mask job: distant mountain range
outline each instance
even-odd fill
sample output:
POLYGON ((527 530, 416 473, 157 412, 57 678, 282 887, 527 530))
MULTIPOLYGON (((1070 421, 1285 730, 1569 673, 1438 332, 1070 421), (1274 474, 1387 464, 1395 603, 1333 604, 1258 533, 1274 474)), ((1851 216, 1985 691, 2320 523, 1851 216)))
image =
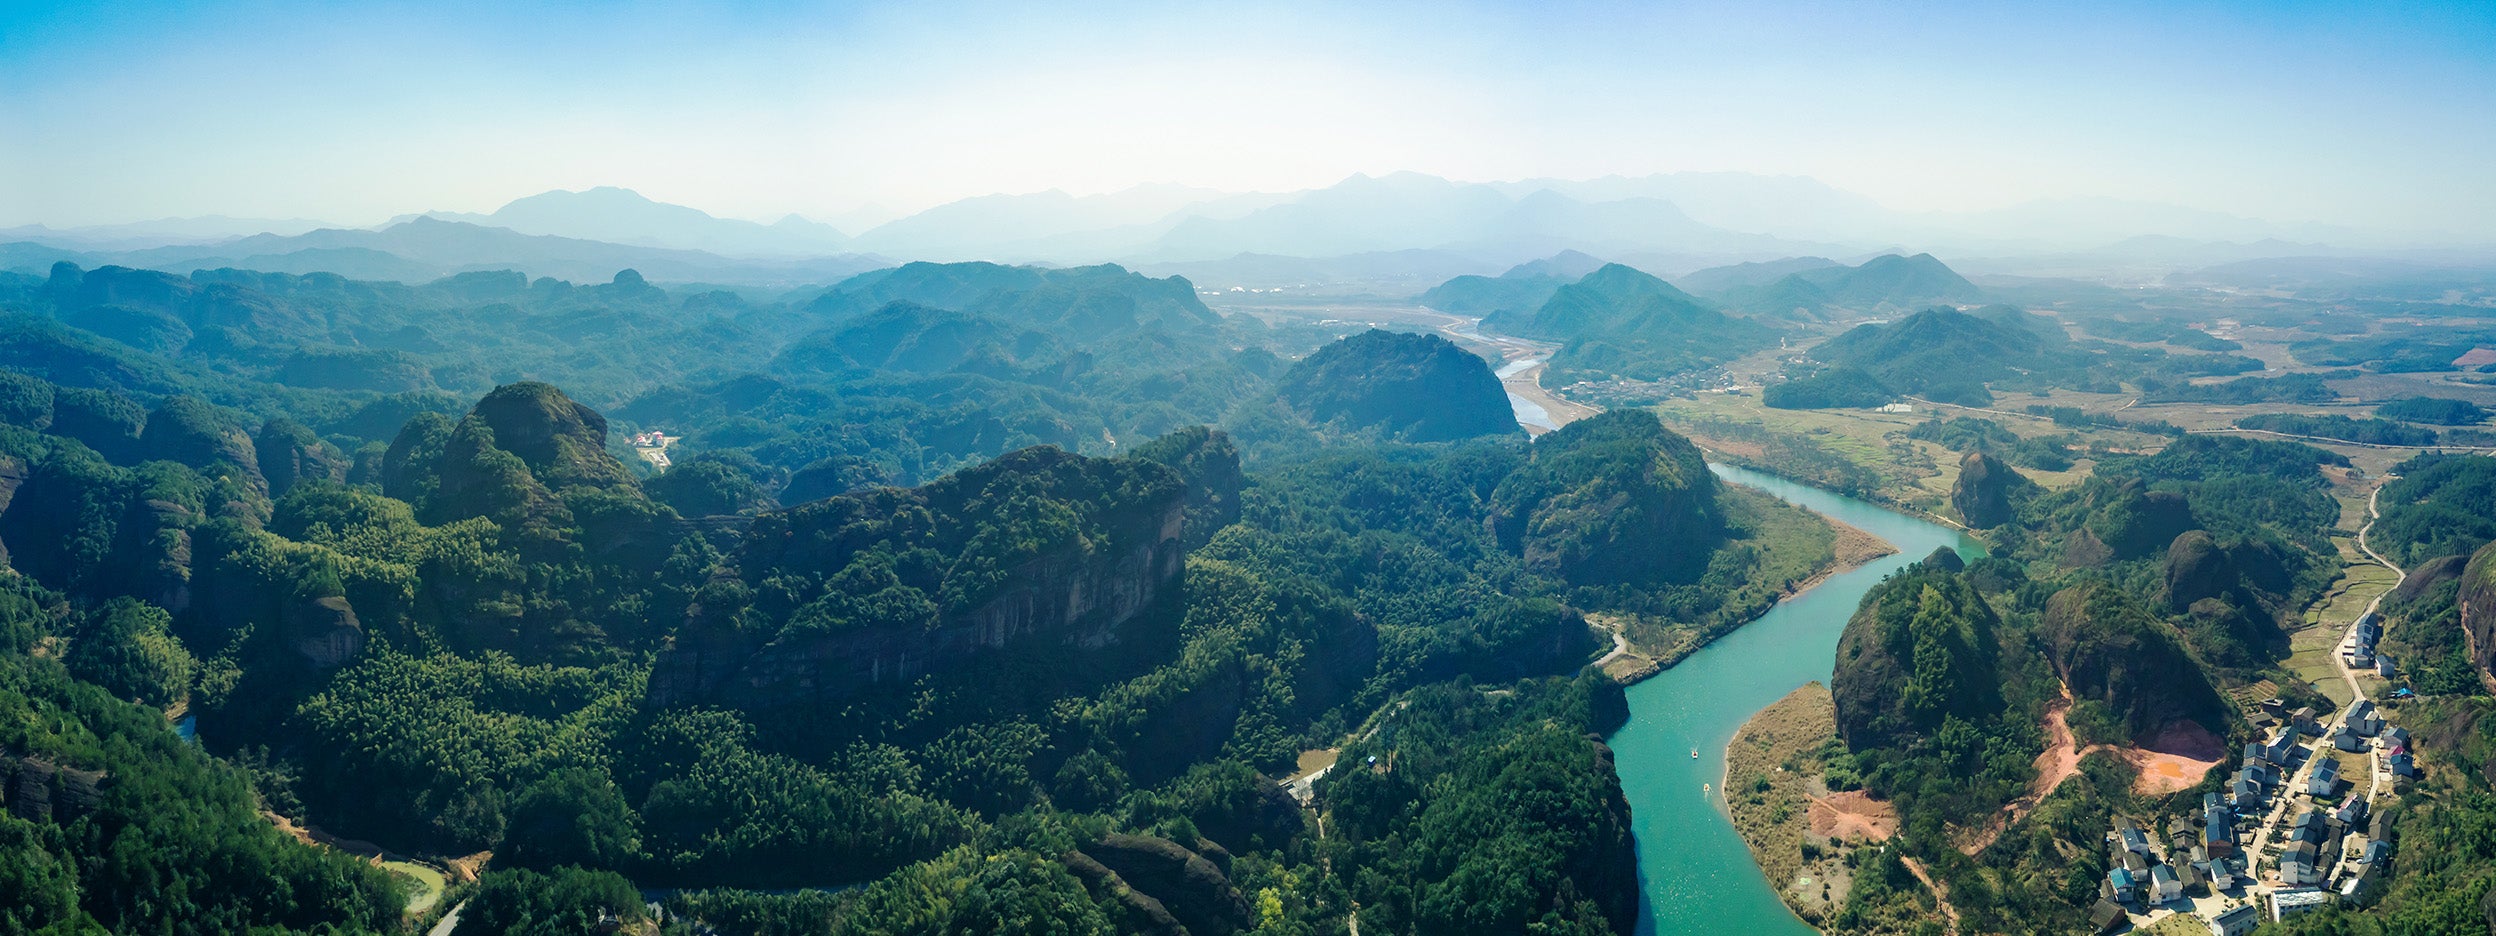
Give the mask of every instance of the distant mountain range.
POLYGON ((0 244, 0 268, 29 273, 63 260, 91 268, 108 264, 186 274, 194 270, 227 268, 298 274, 327 271, 354 279, 424 282, 462 272, 510 269, 577 282, 605 282, 622 269, 635 269, 648 279, 670 282, 791 286, 826 283, 892 264, 883 258, 850 254, 786 259, 734 258, 701 251, 638 246, 557 236, 523 234, 504 228, 419 217, 378 230, 321 229, 295 236, 263 234, 203 245, 175 245, 122 251, 81 251, 28 242, 0 244))
POLYGON ((748 221, 718 218, 697 209, 653 201, 625 188, 601 187, 580 192, 553 191, 518 199, 487 215, 430 212, 420 217, 508 229, 517 233, 609 242, 617 244, 709 252, 729 256, 811 256, 843 251, 851 239, 834 228, 792 214, 770 225, 748 221))
POLYGON ((1926 305, 1975 303, 1983 298, 1983 291, 1929 253, 1909 257, 1887 253, 1851 267, 1817 258, 1800 258, 1768 264, 1753 264, 1692 273, 1685 281, 1727 284, 1707 294, 1731 308, 1762 316, 1816 319, 1843 312, 1874 313, 1913 311, 1926 305), (1793 271, 1757 286, 1741 282, 1789 267, 1793 271))
POLYGON ((403 216, 374 229, 322 227, 312 222, 207 217, 60 230, 37 226, 0 230, 0 269, 37 273, 54 260, 133 265, 178 272, 221 266, 413 281, 476 268, 517 268, 532 275, 598 281, 629 265, 655 281, 768 286, 823 282, 894 260, 976 260, 1067 265, 1114 261, 1157 275, 1183 274, 1207 288, 1267 288, 1319 283, 1382 295, 1408 295, 1458 275, 1482 275, 1567 250, 1607 258, 1669 276, 1716 270, 1684 285, 1741 309, 1753 304, 1730 291, 1745 288, 1783 294, 1756 298, 1812 307, 1810 270, 1901 251, 1900 244, 1945 252, 1972 274, 2081 277, 2138 284, 2214 265, 2287 257, 2399 259, 2434 266, 2491 267, 2496 248, 2463 248, 2431 254, 2369 246, 2364 233, 2311 225, 2282 225, 2171 206, 2103 199, 2042 201, 1999 211, 1961 214, 1901 213, 1809 178, 1712 173, 1468 183, 1413 173, 1391 173, 1294 193, 1236 193, 1157 184, 1089 197, 1055 191, 963 199, 853 233, 792 214, 769 223, 723 218, 614 187, 532 194, 484 214, 437 212, 403 216))

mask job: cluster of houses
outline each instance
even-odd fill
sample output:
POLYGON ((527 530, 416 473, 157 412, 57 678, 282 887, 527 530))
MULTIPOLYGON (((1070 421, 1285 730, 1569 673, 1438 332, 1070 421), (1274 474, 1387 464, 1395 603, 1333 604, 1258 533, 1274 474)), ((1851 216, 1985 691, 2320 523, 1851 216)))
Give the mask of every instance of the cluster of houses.
POLYGON ((2379 613, 2370 612, 2360 619, 2340 648, 2344 662, 2353 669, 2372 669, 2381 677, 2388 679, 2395 677, 2396 669, 2391 657, 2377 653, 2377 645, 2382 633, 2379 613))
POLYGON ((2265 700, 2258 723, 2276 727, 2262 739, 2243 746, 2243 764, 2230 779, 2228 792, 2205 794, 2199 810, 2171 822, 2163 840, 2129 818, 2118 817, 2108 838, 2112 861, 2094 917, 2101 931, 2121 926, 2130 914, 2175 904, 2180 912, 2195 912, 2190 896, 2215 896, 2220 902, 2197 905, 2214 936, 2239 936, 2261 923, 2343 901, 2352 901, 2388 869, 2390 816, 2371 809, 2366 776, 2344 776, 2340 753, 2380 752, 2397 782, 2417 777, 2408 731, 2388 723, 2371 701, 2355 701, 2335 726, 2318 719, 2312 707, 2289 711, 2280 699, 2265 700), (2272 805, 2285 800, 2294 818, 2279 830, 2276 856, 2250 854, 2238 834, 2255 832, 2272 805), (2275 865, 2275 881, 2253 873, 2256 860, 2275 865), (2298 783, 2298 768, 2313 761, 2298 783))
POLYGON ((2125 906, 2151 908, 2185 900, 2188 890, 2224 891, 2245 880, 2244 859, 2237 848, 2234 813, 2218 794, 2207 794, 2200 815, 2176 822, 2163 842, 2128 817, 2117 817, 2108 840, 2112 852, 2107 881, 2101 889, 2100 924, 2107 923, 2107 917, 2122 918, 2125 906))
POLYGON ((654 430, 635 434, 630 437, 632 446, 643 448, 664 447, 674 440, 661 431, 654 430))

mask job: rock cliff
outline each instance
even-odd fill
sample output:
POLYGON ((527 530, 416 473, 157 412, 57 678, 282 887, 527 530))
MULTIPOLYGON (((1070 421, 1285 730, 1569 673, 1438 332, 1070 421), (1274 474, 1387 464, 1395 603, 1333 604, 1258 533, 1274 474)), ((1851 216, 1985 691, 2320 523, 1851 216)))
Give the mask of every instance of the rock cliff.
POLYGON ((2496 692, 2496 544, 2490 544, 2473 553, 2463 573, 2458 598, 2461 621, 2467 641, 2467 651, 2483 682, 2496 692))
POLYGON ((2177 719, 2191 719, 2217 732, 2227 728, 2226 708, 2204 673, 2170 629, 2122 591, 2098 582, 2065 588, 2050 598, 2038 629, 2050 661, 2074 699, 2095 699, 2122 717, 2134 734, 2144 736, 2177 719))
POLYGON ((1970 452, 1962 459, 1957 480, 1951 492, 1951 504, 1966 524, 1974 529, 1989 529, 2016 519, 2018 506, 2039 490, 2034 483, 1994 456, 1981 452, 1970 452))
POLYGON ((351 462, 346 455, 301 424, 283 417, 266 421, 253 439, 256 462, 266 480, 272 497, 281 496, 295 484, 308 481, 343 482, 351 462))

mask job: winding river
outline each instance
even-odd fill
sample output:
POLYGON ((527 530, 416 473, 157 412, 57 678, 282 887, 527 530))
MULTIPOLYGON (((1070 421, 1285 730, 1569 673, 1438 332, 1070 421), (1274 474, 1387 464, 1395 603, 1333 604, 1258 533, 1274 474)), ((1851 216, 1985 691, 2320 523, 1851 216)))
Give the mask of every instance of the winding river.
POLYGON ((1807 934, 1814 933, 1779 900, 1735 830, 1717 792, 1703 791, 1703 785, 1721 783, 1725 746, 1748 716, 1807 682, 1830 680, 1839 635, 1865 593, 1882 578, 1948 544, 1970 559, 1982 554, 1982 545, 1959 531, 1809 486, 1738 467, 1710 464, 1720 479, 1751 487, 1865 530, 1895 545, 1901 552, 1832 577, 1626 692, 1631 719, 1609 740, 1632 814, 1644 908, 1639 934, 1807 934))

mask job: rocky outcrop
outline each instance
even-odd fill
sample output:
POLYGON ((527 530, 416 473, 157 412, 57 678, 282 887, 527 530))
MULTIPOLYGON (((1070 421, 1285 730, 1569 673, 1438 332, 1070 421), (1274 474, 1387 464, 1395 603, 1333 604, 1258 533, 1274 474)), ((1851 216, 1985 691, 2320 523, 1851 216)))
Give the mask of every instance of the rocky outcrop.
POLYGON ((1512 435, 1522 432, 1503 388, 1487 362, 1438 335, 1370 331, 1338 340, 1295 364, 1278 383, 1277 398, 1315 423, 1339 422, 1350 429, 1376 428, 1391 438, 1411 442, 1443 441, 1489 435, 1512 435))
POLYGON ((1491 497, 1489 525, 1502 544, 1530 565, 1581 586, 1682 580, 1703 569, 1723 533, 1714 480, 1697 448, 1685 438, 1664 428, 1652 413, 1639 410, 1617 410, 1574 422, 1535 441, 1530 461, 1501 482, 1491 497))
POLYGON ((1953 573, 1964 571, 1966 563, 1956 550, 1946 545, 1938 547, 1924 559, 1919 561, 1919 567, 1940 572, 1953 573))
POLYGON ((1192 936, 1228 936, 1249 927, 1254 921, 1249 903, 1220 868, 1201 855, 1165 838, 1112 834, 1074 853, 1081 858, 1088 858, 1115 875, 1124 885, 1154 898, 1192 936))
POLYGON ((2138 480, 2115 484, 2091 481, 2088 490, 2088 511, 2079 524, 2063 534, 2064 546, 2060 561, 2063 568, 2089 568, 2155 555, 2173 543, 2175 537, 2199 526, 2182 494, 2146 490, 2138 480))
POLYGON ((651 503, 622 463, 606 450, 606 419, 546 383, 522 382, 498 387, 455 424, 432 414, 419 414, 402 428, 381 461, 385 493, 416 505, 420 519, 432 525, 476 517, 489 517, 525 542, 564 549, 576 542, 602 554, 616 548, 618 539, 647 539, 653 523, 671 513, 651 503), (574 495, 604 491, 623 498, 604 498, 594 516, 575 517, 566 505, 574 495))
POLYGON ((2191 530, 2180 535, 2172 542, 2165 559, 2165 592, 2170 609, 2179 611, 2189 608, 2196 602, 2226 594, 2235 584, 2236 576, 2228 555, 2207 531, 2191 530))
POLYGON ((123 576, 119 587, 177 613, 188 609, 191 602, 192 557, 192 529, 200 518, 192 506, 160 498, 135 499, 117 529, 115 565, 123 576))
POLYGON ((468 416, 491 430, 494 446, 519 458, 537 480, 553 490, 579 484, 603 487, 632 484, 632 475, 606 448, 608 426, 604 416, 576 402, 551 385, 526 381, 499 386, 476 405, 468 416))
POLYGON ((107 775, 103 772, 63 767, 39 757, 21 756, 0 752, 0 803, 11 816, 24 821, 66 824, 95 809, 102 801, 101 785, 107 775))
POLYGON ((330 669, 342 665, 359 653, 366 641, 365 631, 348 601, 342 597, 325 597, 294 602, 287 606, 283 623, 287 639, 299 655, 316 667, 330 669))
POLYGON ((2167 627, 2120 590, 2099 582, 2068 587, 2050 598, 2037 630, 2049 660, 2074 698, 2096 700, 2123 717, 2133 732, 2144 736, 2177 719, 2190 719, 2219 732, 2227 727, 2225 706, 2198 664, 2167 627))
POLYGON ((1078 849, 1069 852, 1060 859, 1070 872, 1098 897, 1111 901, 1124 911, 1123 930, 1149 936, 1190 936, 1189 930, 1174 916, 1160 900, 1131 886, 1114 871, 1078 849))
POLYGON ((1238 450, 1225 432, 1196 425, 1175 431, 1137 448, 1133 456, 1161 464, 1177 472, 1188 487, 1186 503, 1187 526, 1186 545, 1192 549, 1204 545, 1214 533, 1236 521, 1240 512, 1239 496, 1246 484, 1238 450))
POLYGON ((1950 497, 1953 508, 1967 525, 1976 529, 1989 529, 2015 520, 2019 506, 2039 491, 2037 485, 1997 458, 1984 452, 1970 452, 1963 458, 1950 497))
POLYGON ((267 481, 271 497, 279 497, 296 484, 307 481, 344 482, 350 462, 346 455, 301 424, 288 419, 277 418, 266 421, 253 439, 256 462, 267 481))
POLYGON ((2460 577, 2472 557, 2463 555, 2448 555, 2429 560, 2408 571, 2406 575, 2386 598, 2387 604, 2396 604, 2414 600, 2436 586, 2460 577))
MULTIPOLYGON (((0 517, 5 517, 9 507, 28 477, 29 467, 25 461, 14 456, 0 455, 0 517)), ((9 562, 9 554, 4 537, 0 539, 0 566, 9 562)))
POLYGON ((2462 575, 2458 598, 2460 617, 2466 640, 2467 651, 2483 682, 2496 692, 2496 543, 2481 548, 2472 555, 2462 575))

